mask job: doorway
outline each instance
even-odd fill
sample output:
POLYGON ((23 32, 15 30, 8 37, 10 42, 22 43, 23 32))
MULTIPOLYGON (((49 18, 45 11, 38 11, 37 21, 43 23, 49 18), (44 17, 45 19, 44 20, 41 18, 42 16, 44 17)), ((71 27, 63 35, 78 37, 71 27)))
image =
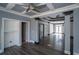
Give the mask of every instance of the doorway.
POLYGON ((21 24, 21 28, 22 36, 22 44, 27 42, 28 38, 27 40, 27 32, 28 34, 27 29, 27 23, 26 22, 22 22, 21 24))
POLYGON ((60 24, 54 23, 53 22, 50 26, 50 44, 54 49, 64 52, 64 23, 58 23, 60 24))
POLYGON ((63 45, 64 35, 64 31, 63 33, 64 29, 64 24, 56 24, 55 27, 56 30, 54 36, 55 34, 56 44, 55 45, 58 50, 62 51, 63 49, 63 45))
POLYGON ((39 24, 39 42, 43 44, 44 42, 44 24, 39 24))
POLYGON ((21 45, 26 43, 30 42, 30 22, 28 21, 20 21, 20 26, 21 24, 20 30, 21 28, 20 33, 21 31, 20 35, 21 33, 21 45))

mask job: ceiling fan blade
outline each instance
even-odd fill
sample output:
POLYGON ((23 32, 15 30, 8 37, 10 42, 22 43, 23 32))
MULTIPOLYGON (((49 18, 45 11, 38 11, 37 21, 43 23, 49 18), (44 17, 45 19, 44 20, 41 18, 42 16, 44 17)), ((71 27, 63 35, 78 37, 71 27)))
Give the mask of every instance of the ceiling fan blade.
POLYGON ((28 9, 27 7, 26 12, 29 12, 30 8, 31 10, 31 6, 32 5, 28 4, 28 9))
POLYGON ((28 12, 32 11, 32 10, 36 12, 40 12, 40 10, 38 10, 38 9, 33 3, 29 3, 29 5, 28 3, 26 7, 25 7, 22 5, 25 9, 24 14, 26 10, 27 13, 28 12))

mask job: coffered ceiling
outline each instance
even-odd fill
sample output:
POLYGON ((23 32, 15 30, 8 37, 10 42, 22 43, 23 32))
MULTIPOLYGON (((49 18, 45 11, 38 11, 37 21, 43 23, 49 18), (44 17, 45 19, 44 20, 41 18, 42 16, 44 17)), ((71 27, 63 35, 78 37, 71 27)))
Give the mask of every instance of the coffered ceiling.
MULTIPOLYGON (((6 9, 7 10, 13 11, 19 13, 21 15, 28 16, 30 19, 30 17, 34 17, 38 15, 43 15, 43 13, 50 11, 54 11, 58 9, 59 8, 65 7, 68 6, 75 4, 74 3, 0 3, 0 7, 2 7, 6 9), (31 8, 30 6, 31 10, 28 12, 25 10, 29 7, 27 6, 30 5, 31 4, 31 8)), ((52 17, 56 17, 57 15, 62 16, 64 15, 61 13, 57 13, 55 14, 50 14, 43 17, 45 17, 49 16, 52 17)), ((44 16, 39 16, 41 18, 44 16)))

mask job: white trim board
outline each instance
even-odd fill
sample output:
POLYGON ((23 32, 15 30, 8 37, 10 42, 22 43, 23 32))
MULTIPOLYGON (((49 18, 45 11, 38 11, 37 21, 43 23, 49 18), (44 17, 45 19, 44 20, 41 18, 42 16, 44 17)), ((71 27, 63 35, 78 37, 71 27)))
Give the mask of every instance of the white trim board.
POLYGON ((60 8, 53 10, 52 10, 46 12, 40 13, 37 15, 32 16, 31 18, 33 18, 43 16, 56 13, 63 12, 76 9, 77 8, 79 8, 79 4, 77 3, 78 4, 74 4, 60 8))
MULTIPOLYGON (((66 49, 64 52, 69 55, 70 55, 70 51, 66 51, 66 49)), ((79 53, 75 52, 73 52, 73 55, 79 55, 79 53)))
POLYGON ((26 40, 26 42, 33 43, 35 43, 35 41, 31 40, 26 40))

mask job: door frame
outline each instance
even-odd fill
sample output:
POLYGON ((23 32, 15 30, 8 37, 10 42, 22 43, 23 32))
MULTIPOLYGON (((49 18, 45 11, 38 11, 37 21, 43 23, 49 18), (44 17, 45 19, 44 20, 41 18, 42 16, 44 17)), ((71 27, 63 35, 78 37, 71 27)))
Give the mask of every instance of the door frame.
POLYGON ((44 38, 44 27, 45 25, 41 23, 39 23, 39 43, 41 39, 40 38, 40 25, 43 25, 43 40, 44 38))
MULTIPOLYGON (((20 21, 20 25, 23 25, 22 24, 22 22, 26 22, 28 25, 28 40, 27 38, 26 42, 30 42, 30 21, 24 21, 20 21)), ((23 29, 20 29, 21 33, 22 35, 22 30, 23 29)), ((21 39, 22 41, 22 37, 21 35, 21 39)), ((21 26, 21 28, 23 27, 21 26)), ((21 44, 22 46, 22 43, 21 44)))

